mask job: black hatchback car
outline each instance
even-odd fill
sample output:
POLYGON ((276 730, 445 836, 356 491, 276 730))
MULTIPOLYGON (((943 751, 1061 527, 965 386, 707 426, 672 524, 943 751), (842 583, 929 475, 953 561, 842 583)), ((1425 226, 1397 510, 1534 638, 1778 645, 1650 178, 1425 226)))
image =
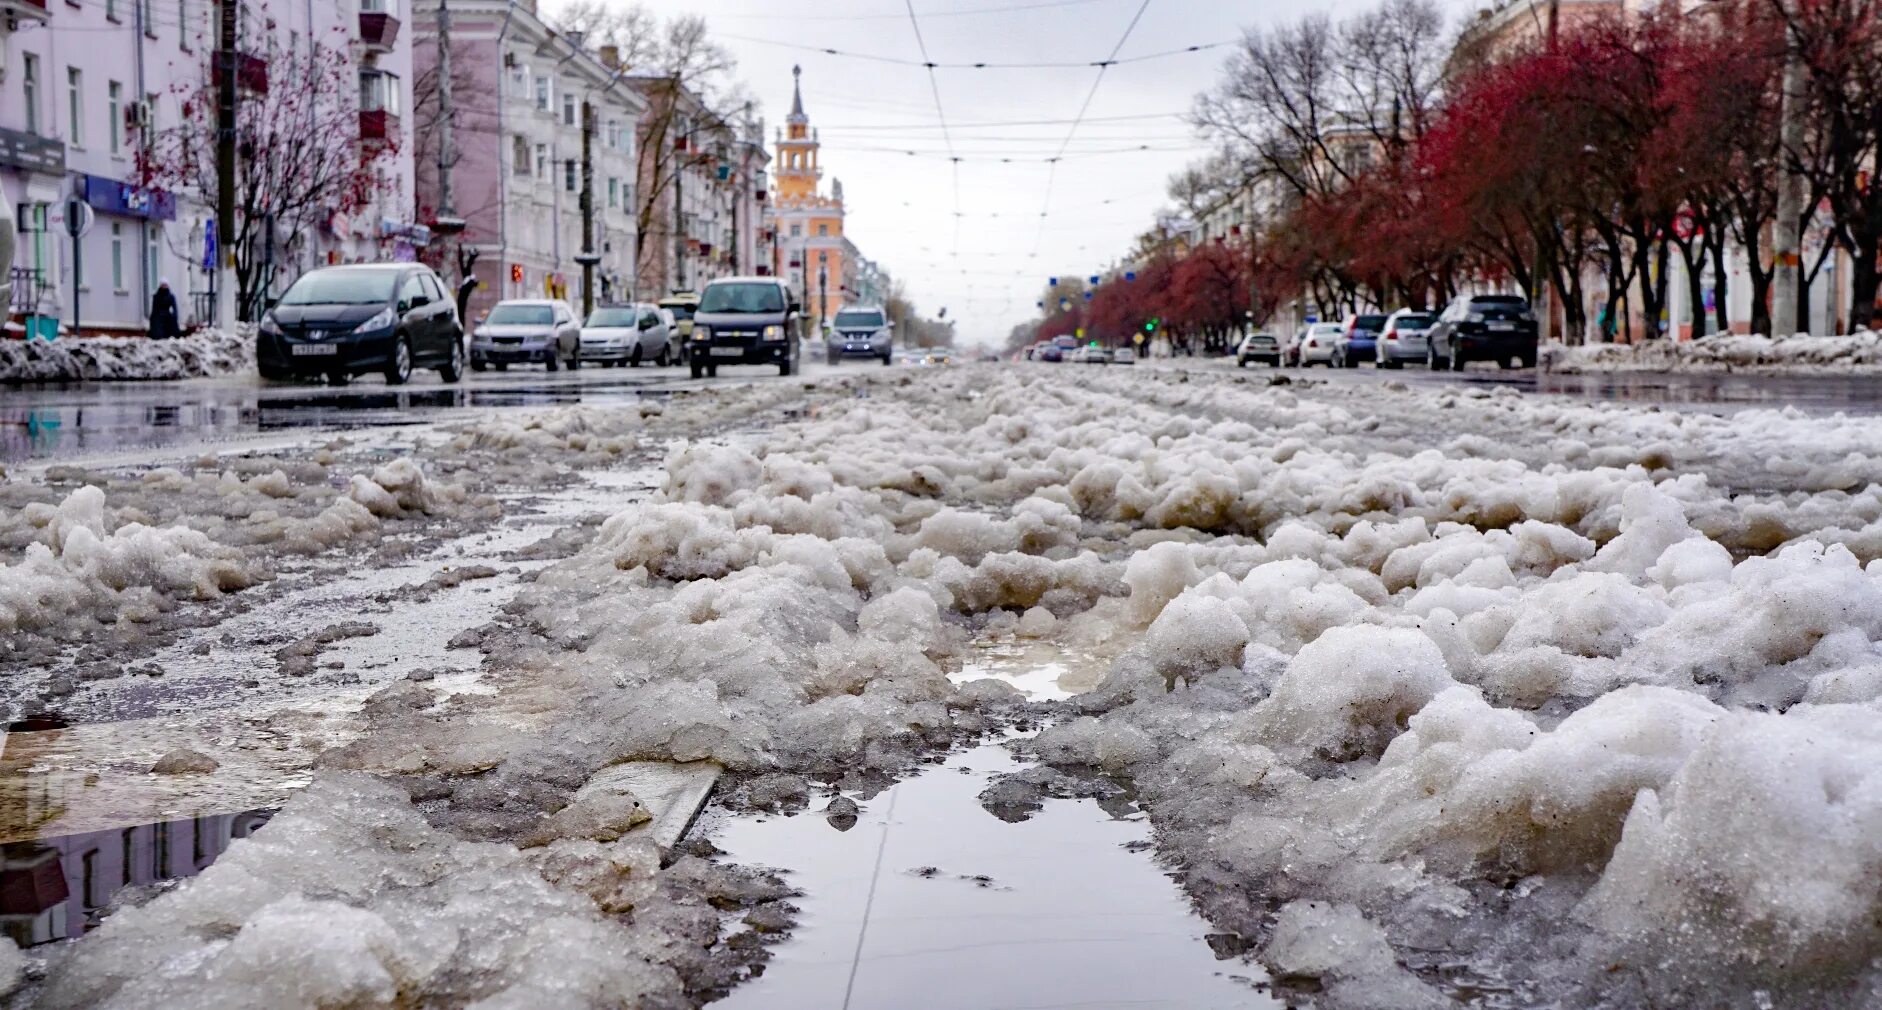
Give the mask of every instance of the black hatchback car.
POLYGON ((1538 352, 1538 324, 1528 302, 1520 295, 1460 295, 1450 303, 1427 332, 1427 363, 1432 369, 1445 368, 1460 372, 1472 360, 1496 361, 1503 367, 1534 367, 1538 352))
POLYGON ((420 263, 328 267, 302 275, 261 322, 257 334, 257 361, 261 376, 274 381, 323 376, 338 384, 359 373, 380 372, 393 386, 407 382, 414 368, 435 368, 445 382, 457 382, 464 365, 463 331, 453 302, 435 272, 420 263))

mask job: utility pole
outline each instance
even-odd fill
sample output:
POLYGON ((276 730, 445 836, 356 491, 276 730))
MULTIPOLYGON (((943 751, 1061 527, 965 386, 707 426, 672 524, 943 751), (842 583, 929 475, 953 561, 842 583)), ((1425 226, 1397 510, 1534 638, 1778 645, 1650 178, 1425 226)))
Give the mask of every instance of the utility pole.
POLYGON ((235 286, 227 275, 235 231, 238 87, 237 83, 237 29, 241 0, 220 0, 218 43, 215 65, 218 76, 217 145, 217 179, 216 260, 211 278, 216 292, 216 324, 231 328, 235 321, 235 286))
POLYGON ((1803 294, 1801 290, 1801 236, 1805 197, 1803 180, 1795 169, 1794 159, 1804 142, 1805 73, 1800 42, 1796 32, 1794 3, 1781 3, 1780 10, 1785 19, 1785 64, 1783 73, 1780 117, 1780 176, 1773 230, 1774 276, 1771 318, 1772 337, 1782 333, 1781 327, 1796 328, 1803 294))
POLYGON ((438 48, 439 138, 437 162, 439 194, 439 206, 436 216, 437 230, 450 235, 463 230, 464 223, 455 212, 452 171, 455 160, 453 127, 454 123, 453 73, 451 58, 451 15, 447 0, 438 0, 438 21, 437 40, 438 48))
POLYGON ((583 270, 583 319, 594 312, 594 291, 595 269, 600 257, 595 253, 594 230, 594 186, 593 142, 596 118, 593 104, 584 99, 582 106, 582 188, 580 196, 580 209, 582 217, 582 250, 577 259, 583 270))

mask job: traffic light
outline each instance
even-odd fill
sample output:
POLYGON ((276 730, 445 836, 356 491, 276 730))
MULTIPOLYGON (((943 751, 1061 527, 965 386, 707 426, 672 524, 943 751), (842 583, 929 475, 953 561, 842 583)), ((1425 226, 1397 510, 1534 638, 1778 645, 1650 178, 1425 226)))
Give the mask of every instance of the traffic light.
POLYGON ((522 283, 524 279, 524 268, 519 264, 513 264, 511 268, 511 279, 513 283, 522 283))
POLYGON ((1146 333, 1154 333, 1158 327, 1159 323, 1159 319, 1153 318, 1144 323, 1144 329, 1146 333))

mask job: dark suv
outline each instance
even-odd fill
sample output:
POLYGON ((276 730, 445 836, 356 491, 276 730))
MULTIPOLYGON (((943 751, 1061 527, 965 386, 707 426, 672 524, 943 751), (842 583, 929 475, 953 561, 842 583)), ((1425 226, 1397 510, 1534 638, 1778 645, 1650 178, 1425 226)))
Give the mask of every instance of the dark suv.
POLYGON ((782 282, 772 277, 747 277, 713 280, 701 294, 688 344, 688 363, 692 376, 715 375, 720 364, 776 364, 782 376, 796 373, 799 354, 797 332, 800 308, 782 282))
POLYGON ((365 372, 382 372, 389 384, 405 384, 415 367, 437 369, 444 382, 457 382, 464 365, 463 332, 454 304, 438 277, 426 266, 410 263, 328 267, 301 275, 259 324, 256 340, 258 369, 265 379, 282 380, 323 375, 336 384, 365 372))
POLYGON ((1443 311, 1427 333, 1427 362, 1430 367, 1462 371, 1467 363, 1474 360, 1496 361, 1504 367, 1534 367, 1538 351, 1538 322, 1526 299, 1517 295, 1460 295, 1443 311))

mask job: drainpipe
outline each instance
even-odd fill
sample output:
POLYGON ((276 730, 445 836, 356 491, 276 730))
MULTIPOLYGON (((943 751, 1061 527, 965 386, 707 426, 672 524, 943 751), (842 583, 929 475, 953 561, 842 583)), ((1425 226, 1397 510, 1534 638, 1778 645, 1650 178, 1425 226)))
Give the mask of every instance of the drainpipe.
POLYGON ((508 252, 508 212, 515 166, 511 164, 509 172, 504 171, 502 153, 505 146, 514 148, 504 127, 506 106, 510 96, 506 85, 510 76, 504 63, 504 47, 517 7, 517 0, 509 0, 507 12, 496 39, 499 100, 497 104, 498 166, 500 197, 498 202, 499 220, 498 280, 497 285, 499 299, 503 298, 503 286, 507 284, 508 252))
MULTIPOLYGON (((139 234, 141 239, 138 256, 141 265, 138 271, 141 279, 137 317, 142 318, 145 308, 151 304, 156 277, 150 276, 151 258, 149 252, 152 242, 152 228, 161 229, 161 224, 147 218, 140 223, 139 234)), ((130 97, 134 107, 143 109, 146 93, 144 4, 133 3, 134 21, 134 72, 136 93, 130 97)), ((139 116, 139 130, 148 130, 146 118, 151 112, 146 108, 139 116)), ((180 25, 178 30, 187 31, 187 25, 180 25)), ((113 125, 112 129, 121 129, 122 123, 113 125)), ((123 115, 125 109, 120 107, 119 116, 123 115)))

